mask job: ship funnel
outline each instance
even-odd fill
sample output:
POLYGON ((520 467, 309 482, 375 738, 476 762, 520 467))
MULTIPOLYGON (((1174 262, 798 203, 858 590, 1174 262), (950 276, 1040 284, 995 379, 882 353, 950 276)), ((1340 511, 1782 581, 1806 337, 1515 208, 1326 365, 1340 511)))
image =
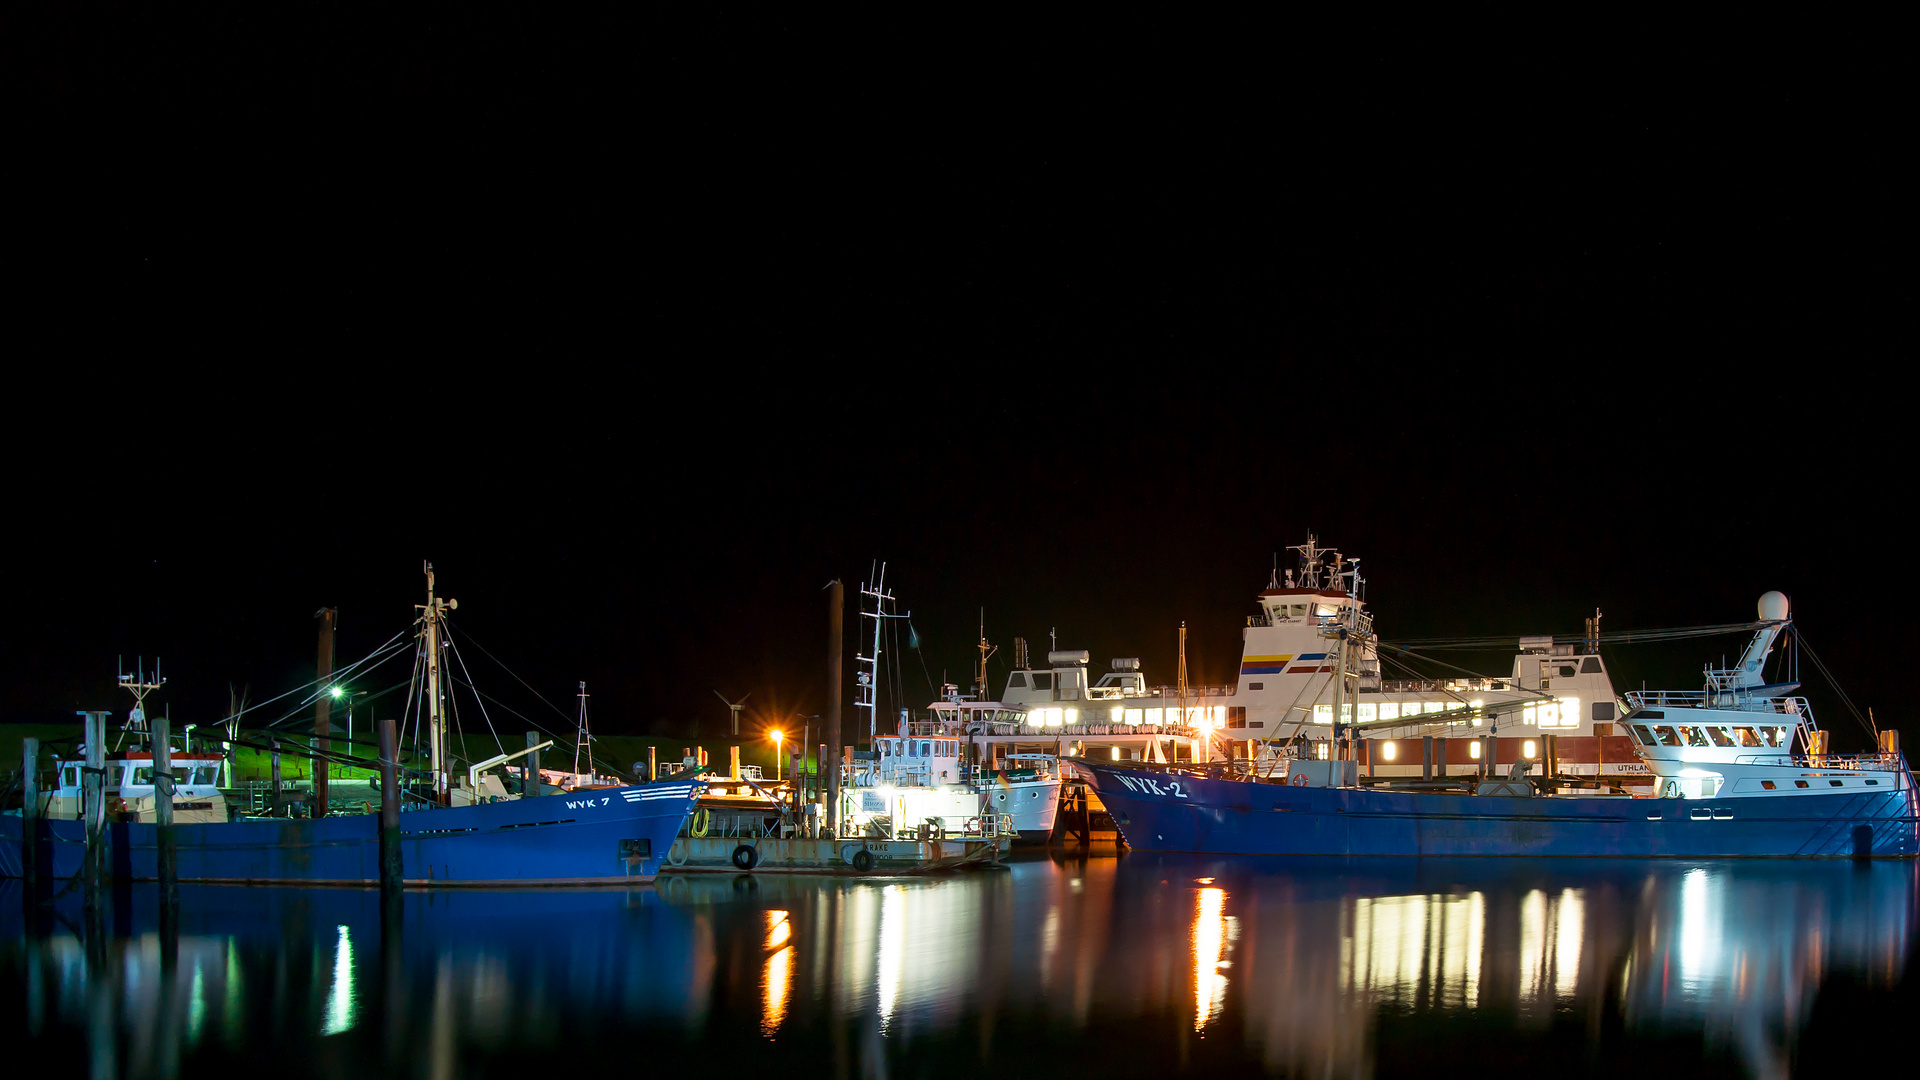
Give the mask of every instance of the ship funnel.
POLYGON ((1760 621, 1769 622, 1785 621, 1789 616, 1790 607, 1788 598, 1780 591, 1769 591, 1760 597, 1758 603, 1758 617, 1760 621))
POLYGON ((1090 661, 1090 650, 1081 650, 1057 650, 1048 652, 1048 659, 1049 665, 1055 667, 1075 665, 1087 665, 1090 661))

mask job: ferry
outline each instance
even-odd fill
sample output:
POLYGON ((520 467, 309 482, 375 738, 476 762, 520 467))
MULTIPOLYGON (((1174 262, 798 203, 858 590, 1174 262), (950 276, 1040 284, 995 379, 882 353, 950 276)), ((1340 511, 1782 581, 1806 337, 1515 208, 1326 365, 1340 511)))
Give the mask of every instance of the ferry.
MULTIPOLYGON (((42 878, 71 879, 82 872, 91 809, 103 830, 113 876, 128 881, 159 880, 160 832, 155 801, 170 797, 178 881, 191 882, 374 885, 381 881, 378 813, 234 819, 213 779, 221 760, 182 747, 172 766, 174 794, 161 794, 155 784, 154 743, 146 745, 109 753, 104 744, 81 750, 104 768, 105 787, 95 809, 82 805, 83 761, 58 761, 53 791, 29 793, 37 813, 0 815, 0 877, 24 877, 30 859, 42 878)), ((435 597, 431 566, 427 566, 428 596, 417 626, 423 679, 412 688, 414 700, 425 699, 425 719, 432 745, 431 799, 396 790, 382 795, 425 804, 399 815, 403 881, 411 885, 485 885, 630 884, 650 882, 706 785, 686 780, 525 797, 505 794, 498 782, 483 785, 480 771, 520 755, 509 753, 467 769, 464 795, 449 766, 442 704, 451 689, 441 677, 444 618, 455 602, 435 597)), ((104 737, 105 724, 89 723, 95 738, 104 737)))
MULTIPOLYGON (((1532 774, 1539 762, 1522 758, 1501 775, 1490 754, 1481 757, 1475 778, 1363 782, 1358 773, 1361 757, 1349 744, 1333 757, 1290 761, 1280 776, 1263 774, 1254 763, 1198 763, 1155 770, 1089 760, 1072 762, 1104 800, 1127 843, 1137 850, 1249 855, 1675 857, 1913 857, 1920 852, 1920 804, 1895 731, 1884 731, 1876 754, 1833 755, 1796 683, 1766 683, 1764 665, 1780 632, 1791 624, 1786 597, 1776 592, 1761 597, 1759 627, 1736 667, 1706 670, 1703 690, 1628 693, 1622 724, 1657 788, 1649 795, 1566 794, 1567 777, 1532 774)), ((1348 644, 1362 641, 1357 609, 1349 605, 1341 616, 1348 644)), ((1364 649, 1345 649, 1344 656, 1365 656, 1364 649)))

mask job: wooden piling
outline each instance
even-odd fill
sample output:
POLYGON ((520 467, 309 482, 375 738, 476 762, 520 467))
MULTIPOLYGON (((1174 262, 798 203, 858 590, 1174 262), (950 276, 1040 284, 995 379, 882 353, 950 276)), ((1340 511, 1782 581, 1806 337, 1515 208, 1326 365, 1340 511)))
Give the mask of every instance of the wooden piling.
POLYGON ((1422 781, 1429 781, 1433 780, 1434 762, 1434 738, 1430 736, 1422 736, 1422 781))
POLYGON ((318 671, 321 690, 316 702, 315 733, 312 780, 313 798, 312 817, 320 817, 328 813, 330 769, 326 756, 330 749, 330 725, 331 687, 327 685, 333 670, 335 618, 338 609, 323 607, 315 614, 321 621, 318 648, 318 671))
POLYGON ((152 720, 153 738, 153 768, 158 875, 163 891, 163 900, 171 895, 177 883, 177 855, 174 832, 174 791, 170 739, 170 717, 163 715, 152 720))
MULTIPOLYGON (((829 598, 828 700, 824 735, 829 746, 842 745, 842 693, 844 585, 836 578, 827 587, 829 598)), ((827 777, 826 825, 831 835, 838 836, 837 825, 841 785, 841 770, 837 769, 827 777)))
POLYGON ((730 748, 730 769, 729 776, 730 780, 737 782, 741 779, 740 756, 740 747, 733 744, 730 748))
POLYGON ((1448 763, 1447 758, 1448 740, 1443 737, 1435 740, 1435 767, 1436 777, 1445 780, 1448 775, 1448 763))
POLYGON ((85 765, 82 776, 83 800, 83 817, 85 824, 84 883, 90 892, 105 884, 108 873, 108 861, 106 855, 104 784, 106 711, 83 711, 78 714, 86 718, 84 728, 86 747, 85 765))
MULTIPOLYGON (((534 750, 526 755, 524 765, 525 770, 522 791, 523 797, 537 797, 543 794, 544 787, 540 771, 540 751, 534 750)), ((526 743, 527 747, 535 747, 542 741, 538 732, 526 732, 526 743)))
POLYGON ((647 766, 646 781, 650 783, 659 780, 659 774, 657 760, 657 747, 649 745, 647 752, 647 766))
POLYGON ((380 768, 382 795, 379 838, 380 883, 384 894, 397 894, 404 884, 399 822, 402 792, 397 761, 397 728, 395 720, 390 717, 380 721, 380 768))
POLYGON ((270 760, 271 764, 271 791, 270 816, 277 817, 282 816, 282 760, 277 739, 271 742, 270 760))
POLYGON ((22 818, 22 844, 21 861, 27 897, 31 898, 37 895, 40 818, 41 809, 38 773, 39 739, 25 736, 22 742, 22 791, 23 795, 22 818))

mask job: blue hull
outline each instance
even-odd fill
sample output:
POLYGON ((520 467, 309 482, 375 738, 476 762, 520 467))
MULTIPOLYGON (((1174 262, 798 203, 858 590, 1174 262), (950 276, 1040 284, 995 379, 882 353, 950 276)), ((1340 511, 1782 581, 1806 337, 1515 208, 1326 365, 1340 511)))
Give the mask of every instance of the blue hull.
POLYGON ((1920 852, 1920 805, 1913 790, 1704 800, 1558 797, 1531 799, 1259 784, 1082 764, 1129 846, 1137 850, 1239 855, 1621 857, 1913 857, 1920 852))
MULTIPOLYGON (((652 878, 703 788, 680 782, 403 813, 400 818, 403 876, 409 884, 460 885, 521 885, 643 882, 652 878)), ((178 880, 187 882, 377 884, 379 872, 378 814, 302 820, 268 820, 175 826, 178 880)), ((157 880, 157 826, 115 822, 107 828, 112 873, 117 880, 157 880)), ((42 820, 37 843, 40 867, 55 879, 73 878, 81 872, 85 826, 74 820, 42 820)), ((20 816, 0 817, 0 877, 23 877, 25 850, 20 816)))

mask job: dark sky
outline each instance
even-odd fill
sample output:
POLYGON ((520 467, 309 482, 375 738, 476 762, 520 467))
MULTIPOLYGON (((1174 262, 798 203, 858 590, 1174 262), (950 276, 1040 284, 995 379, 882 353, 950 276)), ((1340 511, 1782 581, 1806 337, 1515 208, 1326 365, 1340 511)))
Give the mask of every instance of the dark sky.
MULTIPOLYGON (((334 25, 266 35, 215 14, 195 26, 52 26, 83 44, 49 51, 25 83, 51 149, 96 120, 138 135, 107 169, 47 164, 7 412, 14 551, 0 597, 0 716, 34 721, 112 705, 115 654, 164 654, 176 716, 217 716, 232 682, 268 697, 311 677, 315 608, 339 606, 343 662, 405 626, 430 557, 465 629, 564 710, 584 678, 604 730, 721 733, 727 713, 710 691, 746 694, 756 723, 823 710, 826 580, 857 584, 880 558, 924 645, 905 657, 909 698, 970 669, 980 608, 990 636, 1144 657, 1151 678, 1171 680, 1182 619, 1193 679, 1227 679, 1274 552, 1313 533, 1363 561, 1380 630, 1393 637, 1577 632, 1597 605, 1609 630, 1742 621, 1765 589, 1789 592, 1814 646, 1883 725, 1907 723, 1900 657, 1913 652, 1906 551, 1912 342, 1910 177, 1888 133, 1895 93, 1873 71, 1734 67, 1683 55, 1495 62, 1396 48, 1323 56, 1270 27, 972 28, 950 41, 930 29, 635 25, 622 17, 529 28, 436 8, 367 42, 334 25)), ((1617 650, 1619 682, 1691 687, 1729 640, 1617 650)), ((1812 686, 1816 709, 1843 745, 1864 741, 1828 687, 1812 686)), ((470 653, 478 682, 525 712, 546 708, 470 653)))

